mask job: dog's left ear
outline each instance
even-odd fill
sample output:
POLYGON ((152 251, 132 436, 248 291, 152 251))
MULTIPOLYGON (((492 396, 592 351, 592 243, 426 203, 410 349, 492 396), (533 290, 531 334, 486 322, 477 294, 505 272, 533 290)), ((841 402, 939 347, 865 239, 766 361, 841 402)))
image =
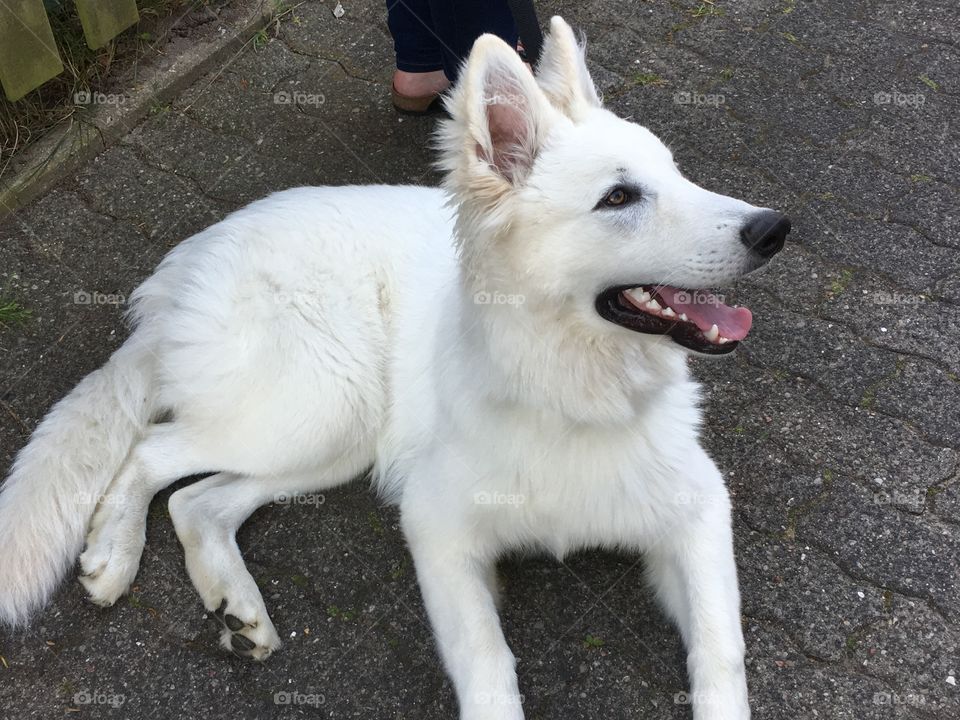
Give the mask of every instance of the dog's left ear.
POLYGON ((575 122, 579 121, 589 109, 601 107, 601 102, 585 63, 583 47, 578 43, 571 27, 560 16, 554 16, 550 22, 550 31, 545 40, 544 47, 536 72, 537 81, 551 101, 557 108, 575 122))
POLYGON ((514 186, 522 184, 531 169, 550 127, 560 117, 515 51, 499 38, 492 35, 484 35, 476 40, 470 55, 461 73, 461 79, 447 103, 452 119, 445 124, 441 137, 448 153, 444 166, 456 172, 466 172, 472 183, 479 181, 506 182, 514 186))

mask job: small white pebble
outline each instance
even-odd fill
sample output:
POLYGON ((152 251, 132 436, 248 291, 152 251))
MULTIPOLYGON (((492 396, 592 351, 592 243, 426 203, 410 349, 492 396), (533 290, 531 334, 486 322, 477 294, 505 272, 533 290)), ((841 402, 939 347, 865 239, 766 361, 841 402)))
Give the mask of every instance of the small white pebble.
POLYGON ((864 599, 865 598, 865 594, 861 591, 858 591, 857 594, 860 599, 864 599))
POLYGON ((946 679, 946 682, 951 685, 955 686, 957 681, 956 682, 956 678, 952 675, 948 675, 946 679))

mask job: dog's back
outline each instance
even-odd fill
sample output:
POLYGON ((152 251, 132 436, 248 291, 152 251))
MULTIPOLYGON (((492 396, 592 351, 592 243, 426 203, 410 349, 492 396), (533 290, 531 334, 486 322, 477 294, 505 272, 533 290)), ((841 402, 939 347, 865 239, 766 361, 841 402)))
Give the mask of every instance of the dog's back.
MULTIPOLYGON (((213 455, 197 459, 199 471, 215 469, 280 477, 324 465, 334 453, 348 475, 373 464, 375 439, 388 404, 386 375, 392 343, 392 314, 403 302, 401 295, 432 277, 427 265, 453 267, 450 214, 438 189, 419 187, 369 186, 290 189, 256 202, 178 245, 131 297, 135 333, 104 368, 93 373, 47 417, 19 457, 0 497, 0 537, 5 550, 0 569, 0 621, 17 626, 46 601, 83 546, 84 533, 97 506, 128 514, 127 496, 109 488, 132 446, 154 427, 178 428, 213 455), (157 415, 172 415, 173 424, 148 425, 157 415)), ((88 547, 85 583, 96 601, 109 605, 126 590, 126 577, 99 576, 88 547)))

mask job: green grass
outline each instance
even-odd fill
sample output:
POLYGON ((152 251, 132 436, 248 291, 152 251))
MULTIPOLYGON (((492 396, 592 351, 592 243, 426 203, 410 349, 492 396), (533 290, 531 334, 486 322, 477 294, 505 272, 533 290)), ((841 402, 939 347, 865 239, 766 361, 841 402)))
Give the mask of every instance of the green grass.
POLYGON ((392 580, 396 581, 402 578, 406 573, 406 569, 407 563, 406 559, 405 559, 398 563, 397 563, 391 571, 390 576, 392 580))
POLYGON ((31 311, 23 307, 17 302, 0 298, 0 327, 12 327, 25 324, 30 318, 32 314, 31 311))
POLYGON ((385 531, 384 527, 378 514, 374 511, 370 511, 367 516, 367 521, 373 532, 379 535, 383 535, 385 531))
POLYGON ((830 295, 833 297, 837 296, 843 293, 846 289, 853 277, 853 272, 847 269, 842 269, 839 277, 832 280, 830 287, 830 295))
POLYGON ((666 85, 667 81, 656 73, 638 73, 632 78, 635 84, 642 87, 647 86, 654 86, 658 87, 666 85))
POLYGON ((349 622, 356 617, 356 612, 353 608, 342 609, 334 605, 327 606, 327 613, 329 617, 349 622))
POLYGON ((585 638, 583 642, 584 648, 589 649, 598 649, 604 646, 605 642, 602 638, 588 634, 585 638))
POLYGON ((693 17, 698 19, 709 16, 721 16, 724 14, 723 10, 715 6, 713 0, 705 0, 695 8, 689 10, 689 14, 693 17))
POLYGON ((269 36, 266 29, 262 29, 257 32, 253 39, 253 47, 256 52, 266 45, 269 41, 269 36))
POLYGON ((939 84, 927 76, 925 75, 921 75, 917 78, 935 92, 937 92, 939 88, 939 84))

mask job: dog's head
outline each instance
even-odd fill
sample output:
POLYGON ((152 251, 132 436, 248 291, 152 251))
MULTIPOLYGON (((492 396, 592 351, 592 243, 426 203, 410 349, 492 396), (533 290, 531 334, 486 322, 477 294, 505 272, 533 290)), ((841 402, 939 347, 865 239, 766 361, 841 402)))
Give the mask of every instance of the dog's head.
POLYGON ((765 264, 783 245, 791 224, 784 215, 705 190, 682 176, 669 149, 645 128, 617 117, 602 106, 571 28, 562 19, 554 17, 535 79, 513 50, 493 35, 479 38, 448 101, 451 118, 441 128, 442 165, 458 209, 458 242, 465 275, 474 290, 522 295, 528 303, 558 309, 616 333, 627 331, 666 336, 687 349, 708 354, 730 353, 751 328, 751 312, 744 307, 730 307, 708 288, 725 285, 765 264))

